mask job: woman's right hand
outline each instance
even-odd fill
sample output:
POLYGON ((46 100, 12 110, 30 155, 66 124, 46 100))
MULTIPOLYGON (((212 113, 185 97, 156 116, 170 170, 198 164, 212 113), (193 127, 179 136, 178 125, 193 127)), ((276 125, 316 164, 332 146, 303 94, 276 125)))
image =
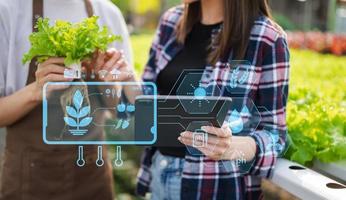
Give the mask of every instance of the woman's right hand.
MULTIPOLYGON (((64 58, 61 58, 53 57, 51 58, 50 58, 44 62, 39 64, 37 68, 37 70, 35 74, 36 80, 33 95, 33 100, 38 101, 42 101, 43 88, 46 83, 49 82, 69 82, 73 81, 73 79, 67 78, 64 77, 64 71, 66 68, 64 65, 64 58)), ((47 91, 47 95, 49 95, 52 91, 65 89, 69 87, 68 85, 66 85, 61 86, 50 86, 48 90, 47 91)))

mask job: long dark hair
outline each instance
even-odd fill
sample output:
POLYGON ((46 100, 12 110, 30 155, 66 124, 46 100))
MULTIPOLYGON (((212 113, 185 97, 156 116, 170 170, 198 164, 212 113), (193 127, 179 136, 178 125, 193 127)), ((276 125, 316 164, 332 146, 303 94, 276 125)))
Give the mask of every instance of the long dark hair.
MULTIPOLYGON (((210 64, 215 64, 220 59, 224 58, 233 50, 234 59, 242 60, 245 56, 249 40, 250 34, 254 21, 261 15, 271 18, 271 13, 267 0, 224 0, 224 6, 223 4, 224 12, 223 27, 221 31, 218 35, 213 45, 217 46, 217 48, 209 53, 209 60, 210 64)), ((200 21, 202 16, 201 1, 196 2, 185 5, 183 17, 181 18, 176 31, 178 43, 184 44, 186 37, 190 32, 194 24, 200 21)))

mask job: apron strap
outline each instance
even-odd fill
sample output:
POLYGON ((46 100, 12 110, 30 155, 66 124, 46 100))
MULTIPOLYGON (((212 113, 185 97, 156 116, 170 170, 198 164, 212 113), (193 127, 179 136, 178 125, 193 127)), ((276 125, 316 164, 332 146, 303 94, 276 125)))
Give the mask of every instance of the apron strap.
POLYGON ((94 14, 93 7, 91 1, 92 0, 84 0, 86 9, 88 16, 88 17, 92 17, 94 14))
MULTIPOLYGON (((35 26, 37 22, 40 17, 43 17, 43 0, 33 0, 33 9, 32 26, 32 31, 36 33, 37 29, 35 26)), ((37 67, 36 58, 35 58, 30 62, 28 75, 26 85, 27 85, 34 82, 35 80, 35 73, 37 69, 37 67)))
MULTIPOLYGON (((33 0, 33 8, 32 27, 32 31, 35 32, 38 30, 35 27, 35 26, 37 22, 40 17, 43 17, 43 4, 43 0, 33 0)), ((35 73, 37 69, 37 64, 36 59, 34 59, 30 62, 29 69, 26 85, 27 85, 34 82, 35 80, 35 73)), ((88 16, 89 17, 93 16, 94 13, 93 8, 91 1, 92 0, 84 0, 85 4, 86 11, 88 16)))

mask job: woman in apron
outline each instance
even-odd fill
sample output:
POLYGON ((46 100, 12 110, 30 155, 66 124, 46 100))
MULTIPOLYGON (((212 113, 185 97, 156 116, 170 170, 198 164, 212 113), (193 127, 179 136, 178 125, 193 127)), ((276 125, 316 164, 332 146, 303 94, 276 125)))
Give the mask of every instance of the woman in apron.
MULTIPOLYGON (((77 146, 51 146, 44 144, 42 137, 42 87, 47 82, 72 81, 63 77, 63 58, 51 58, 37 67, 36 61, 32 60, 29 67, 29 71, 26 82, 26 86, 13 94, 0 99, 0 107, 3 113, 8 113, 8 117, 0 119, 0 126, 7 126, 7 133, 2 180, 2 187, 0 191, 0 199, 12 200, 23 199, 40 199, 44 200, 61 199, 67 200, 90 199, 96 199, 109 200, 114 199, 113 190, 113 182, 112 169, 110 163, 106 162, 102 167, 98 167, 94 164, 97 159, 97 146, 84 146, 84 158, 87 164, 83 167, 76 166, 77 153, 77 146), (9 108, 8 102, 11 102, 13 108, 9 108)), ((43 17, 43 0, 33 0, 32 26, 32 30, 35 31, 34 25, 39 17, 43 17)), ((93 7, 89 0, 84 1, 85 6, 79 9, 85 9, 88 16, 93 16, 93 7)), ((115 63, 121 60, 120 53, 113 51, 110 61, 115 63)), ((104 7, 109 6, 106 2, 97 1, 99 10, 100 5, 104 7)), ((0 76, 4 76, 4 79, 9 78, 0 70, 0 76)), ((65 13, 63 9, 59 12, 65 13)), ((123 30, 125 34, 128 31, 123 30)))

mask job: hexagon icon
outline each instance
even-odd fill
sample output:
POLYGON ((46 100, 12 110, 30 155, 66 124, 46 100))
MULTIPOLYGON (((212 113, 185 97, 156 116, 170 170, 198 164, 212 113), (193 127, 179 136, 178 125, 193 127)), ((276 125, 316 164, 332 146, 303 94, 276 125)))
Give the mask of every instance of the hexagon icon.
POLYGON ((233 60, 227 64, 228 66, 229 67, 225 69, 225 72, 228 78, 227 79, 226 90, 231 94, 246 94, 250 91, 248 87, 248 83, 251 82, 256 82, 255 79, 259 78, 256 74, 255 66, 250 63, 249 61, 245 60, 233 60))
POLYGON ((241 136, 246 136, 248 135, 255 130, 256 130, 261 120, 261 117, 259 113, 257 108, 252 100, 253 99, 241 97, 233 97, 232 100, 232 104, 231 108, 228 113, 226 120, 225 118, 225 123, 229 123, 228 124, 232 132, 232 135, 241 136))
POLYGON ((270 137, 271 143, 264 147, 260 147, 261 152, 272 150, 275 151, 278 157, 281 157, 285 155, 289 148, 289 142, 288 138, 286 138, 286 143, 282 143, 284 142, 280 140, 282 138, 288 137, 287 129, 283 130, 278 127, 277 125, 273 125, 272 122, 271 122, 274 116, 267 108, 263 107, 258 107, 259 113, 262 113, 260 127, 263 135, 264 134, 265 134, 270 137))
POLYGON ((233 160, 222 160, 222 165, 219 165, 220 168, 224 168, 223 170, 230 172, 233 172, 241 174, 248 174, 254 164, 255 160, 256 159, 253 159, 249 161, 247 161, 243 152, 239 150, 236 150, 232 152, 232 157, 234 157, 237 159, 233 160))
POLYGON ((201 81, 202 76, 206 75, 202 72, 190 71, 184 71, 183 73, 185 74, 180 84, 177 89, 176 93, 185 111, 191 114, 207 114, 211 112, 215 106, 217 99, 212 101, 207 97, 220 97, 221 90, 217 84, 213 84, 201 81), (192 96, 192 99, 182 99, 178 96, 192 96))
MULTIPOLYGON (((208 143, 208 140, 211 136, 209 134, 202 130, 201 129, 202 126, 212 126, 212 124, 211 122, 203 121, 194 121, 196 122, 191 122, 187 128, 187 130, 193 133, 193 146, 186 146, 188 153, 193 156, 202 156, 205 155, 196 148, 203 147, 207 147, 208 143)), ((215 147, 215 145, 211 146, 207 148, 214 149, 215 147)))

